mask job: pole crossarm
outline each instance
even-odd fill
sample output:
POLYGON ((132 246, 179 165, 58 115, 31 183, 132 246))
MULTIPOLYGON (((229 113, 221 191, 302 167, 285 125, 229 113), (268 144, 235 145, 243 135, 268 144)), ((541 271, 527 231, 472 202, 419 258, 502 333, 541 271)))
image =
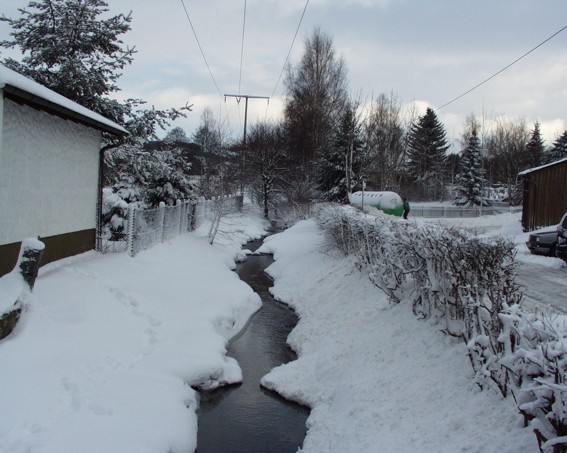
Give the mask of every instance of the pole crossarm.
POLYGON ((254 95, 234 94, 224 94, 225 97, 247 98, 262 99, 270 99, 270 97, 268 96, 258 96, 254 95))
POLYGON ((245 113, 244 126, 243 143, 245 146, 246 142, 246 133, 247 119, 248 99, 266 99, 269 101, 270 97, 266 96, 247 95, 241 94, 225 94, 225 102, 227 97, 233 97, 237 98, 237 102, 239 103, 240 102, 241 98, 245 98, 245 113))

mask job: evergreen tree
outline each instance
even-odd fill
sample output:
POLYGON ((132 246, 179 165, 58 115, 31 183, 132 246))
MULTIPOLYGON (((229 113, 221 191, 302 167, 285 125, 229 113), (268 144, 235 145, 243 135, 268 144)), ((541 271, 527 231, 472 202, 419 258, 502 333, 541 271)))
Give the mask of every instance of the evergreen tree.
POLYGON ((564 131, 563 134, 558 137, 553 144, 552 148, 549 151, 547 158, 548 163, 554 162, 562 159, 567 158, 567 131, 564 131))
MULTIPOLYGON (((0 47, 19 49, 22 55, 21 62, 7 57, 2 61, 5 65, 87 108, 104 116, 125 127, 131 133, 127 140, 134 143, 154 138, 157 127, 165 128, 173 120, 184 115, 190 107, 169 110, 143 109, 144 100, 130 99, 120 102, 108 97, 119 90, 117 83, 123 69, 133 62, 134 48, 124 47, 120 37, 130 29, 131 15, 120 14, 106 19, 100 18, 108 13, 108 3, 103 0, 39 0, 29 2, 28 7, 19 9, 21 17, 14 19, 1 16, 0 20, 8 23, 12 27, 11 40, 0 41, 0 47)), ((105 133, 108 148, 117 146, 116 138, 105 133)))
POLYGON ((459 172, 456 178, 456 182, 457 186, 456 190, 455 205, 472 207, 472 206, 488 205, 487 201, 483 198, 482 190, 485 184, 485 173, 481 147, 479 138, 478 138, 476 129, 473 129, 459 165, 459 172))
POLYGON ((105 154, 105 164, 107 168, 105 185, 112 187, 112 191, 129 204, 135 202, 140 206, 153 208, 159 206, 160 202, 173 207, 179 199, 189 199, 195 197, 195 189, 190 181, 189 170, 191 166, 181 150, 165 150, 149 152, 141 149, 136 146, 125 145, 111 150, 105 154))
POLYGON ((545 157, 545 147, 544 142, 541 136, 540 127, 539 123, 536 122, 529 141, 526 147, 526 156, 528 165, 532 168, 540 166, 544 163, 545 157))
POLYGON ((348 194, 356 184, 356 178, 360 171, 360 154, 362 150, 362 128, 353 106, 348 106, 343 114, 338 128, 335 132, 330 143, 318 161, 317 170, 319 188, 326 200, 344 203, 348 202, 348 194))
POLYGON ((444 185, 443 176, 446 159, 446 152, 449 147, 446 141, 446 134, 443 126, 439 121, 436 114, 431 108, 427 108, 426 113, 420 118, 418 122, 413 124, 409 133, 408 141, 407 160, 407 170, 410 176, 417 185, 419 190, 419 196, 425 200, 441 199, 444 185))

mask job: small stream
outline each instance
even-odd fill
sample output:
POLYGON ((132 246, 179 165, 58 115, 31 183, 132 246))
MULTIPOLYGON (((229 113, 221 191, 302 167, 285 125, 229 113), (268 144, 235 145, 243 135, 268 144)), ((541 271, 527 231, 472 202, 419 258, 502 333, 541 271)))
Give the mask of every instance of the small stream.
MULTIPOLYGON (((264 271, 273 261, 271 255, 249 255, 246 261, 237 265, 236 271, 242 280, 251 286, 261 297, 263 306, 251 319, 246 329, 230 343, 227 354, 237 360, 243 372, 243 383, 201 393, 201 402, 198 414, 198 442, 197 453, 235 453, 296 452, 303 442, 306 432, 305 424, 309 411, 306 407, 287 401, 275 393, 260 387, 260 379, 273 368, 296 358, 295 354, 286 344, 287 337, 298 321, 297 316, 289 307, 275 301, 267 289, 272 286, 272 280, 264 271)), ((254 251, 261 245, 262 239, 247 244, 246 248, 254 251)))

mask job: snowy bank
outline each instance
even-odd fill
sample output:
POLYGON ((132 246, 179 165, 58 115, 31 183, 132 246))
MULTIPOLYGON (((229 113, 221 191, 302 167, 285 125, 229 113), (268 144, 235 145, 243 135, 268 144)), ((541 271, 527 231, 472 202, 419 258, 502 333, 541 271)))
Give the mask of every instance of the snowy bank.
POLYGON ((268 270, 275 280, 272 292, 277 299, 289 304, 298 312, 301 320, 289 337, 289 344, 299 353, 299 359, 275 369, 263 379, 262 384, 277 391, 287 398, 309 405, 312 409, 308 422, 308 431, 303 452, 452 452, 459 451, 482 452, 535 452, 539 449, 532 429, 524 428, 513 398, 502 399, 493 391, 478 392, 473 383, 473 373, 464 342, 443 335, 432 321, 418 321, 407 304, 389 305, 385 295, 354 267, 352 260, 339 254, 328 244, 313 221, 304 221, 283 233, 268 238, 261 250, 274 253, 276 261, 268 270))
MULTIPOLYGON (((266 224, 258 214, 227 217, 216 244, 212 247, 200 233, 188 234, 144 252, 132 259, 125 254, 103 255, 91 252, 50 264, 41 269, 27 310, 13 333, 0 343, 0 386, 3 390, 0 395, 0 452, 86 453, 131 452, 157 453, 194 451, 196 444, 198 394, 191 386, 214 386, 242 380, 242 375, 237 362, 225 356, 227 340, 237 333, 260 304, 260 298, 231 271, 242 256, 240 246, 249 240, 263 236, 266 224)), ((0 278, 0 294, 15 293, 13 275, 0 278)))

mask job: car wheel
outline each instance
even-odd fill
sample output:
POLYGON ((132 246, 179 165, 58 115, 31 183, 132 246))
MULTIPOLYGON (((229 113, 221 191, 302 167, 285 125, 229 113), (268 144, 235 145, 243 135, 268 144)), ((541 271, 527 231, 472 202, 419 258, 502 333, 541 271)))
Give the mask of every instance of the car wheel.
POLYGON ((549 251, 548 256, 555 257, 556 257, 556 244, 553 244, 549 251))

